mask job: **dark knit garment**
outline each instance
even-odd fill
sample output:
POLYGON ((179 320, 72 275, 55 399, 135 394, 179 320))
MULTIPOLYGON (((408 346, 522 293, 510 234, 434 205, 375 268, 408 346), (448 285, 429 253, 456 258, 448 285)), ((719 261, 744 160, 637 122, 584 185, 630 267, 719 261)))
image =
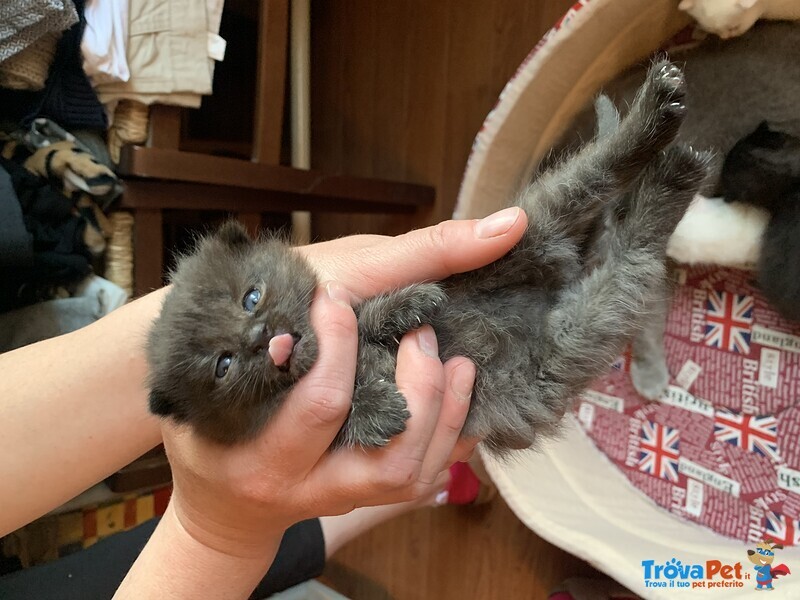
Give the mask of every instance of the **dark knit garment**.
POLYGON ((83 61, 80 46, 86 24, 84 13, 85 0, 73 0, 79 16, 79 22, 64 33, 59 41, 55 57, 43 93, 41 104, 36 114, 26 120, 26 125, 36 117, 41 116, 48 117, 67 129, 80 128, 106 129, 108 124, 105 112, 94 91, 82 65, 83 61))
POLYGON ((86 222, 74 213, 72 201, 43 179, 31 173, 15 161, 0 157, 0 165, 8 174, 22 212, 24 225, 33 242, 33 264, 16 263, 2 266, 0 273, 3 283, 0 287, 0 312, 52 298, 52 289, 77 283, 90 273, 90 255, 82 237, 86 222))
POLYGON ((31 234, 26 230, 20 203, 14 190, 11 177, 4 168, 0 165, 0 273, 3 269, 14 268, 27 268, 33 263, 33 242, 31 234))

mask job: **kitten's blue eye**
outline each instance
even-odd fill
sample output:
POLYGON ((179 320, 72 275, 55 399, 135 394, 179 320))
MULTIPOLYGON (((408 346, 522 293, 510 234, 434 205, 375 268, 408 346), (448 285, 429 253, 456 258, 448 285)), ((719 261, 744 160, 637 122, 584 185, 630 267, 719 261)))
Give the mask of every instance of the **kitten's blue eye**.
POLYGON ((243 300, 243 308, 248 312, 253 312, 255 309, 256 304, 257 304, 261 297, 261 293, 259 290, 254 288, 247 292, 243 300))
POLYGON ((216 367, 216 374, 215 372, 217 378, 223 378, 227 373, 231 364, 232 360, 231 355, 227 354, 219 357, 216 367))

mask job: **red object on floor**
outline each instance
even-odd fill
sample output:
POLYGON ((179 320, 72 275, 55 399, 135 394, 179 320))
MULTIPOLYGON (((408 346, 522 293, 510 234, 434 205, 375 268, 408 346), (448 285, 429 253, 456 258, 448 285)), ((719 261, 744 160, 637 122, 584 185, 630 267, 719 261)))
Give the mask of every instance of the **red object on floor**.
POLYGON ((481 482, 467 463, 457 462, 451 466, 449 470, 451 478, 447 487, 448 497, 447 504, 464 505, 473 503, 478 497, 481 482))

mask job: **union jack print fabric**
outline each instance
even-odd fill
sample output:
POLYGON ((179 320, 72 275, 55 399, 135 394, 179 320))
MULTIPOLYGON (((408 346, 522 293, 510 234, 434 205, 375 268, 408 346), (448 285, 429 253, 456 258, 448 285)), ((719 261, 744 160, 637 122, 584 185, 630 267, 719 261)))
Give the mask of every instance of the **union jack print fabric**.
POLYGON ((789 518, 782 514, 770 511, 766 511, 765 518, 764 537, 785 546, 797 545, 800 541, 800 528, 797 520, 789 518))
POLYGON ((722 441, 769 458, 776 462, 780 459, 778 450, 777 433, 777 419, 773 416, 766 416, 746 415, 723 409, 715 413, 714 429, 715 437, 718 441, 722 441))
POLYGON ((678 482, 679 437, 679 433, 677 429, 662 425, 649 421, 645 421, 640 432, 639 448, 640 452, 638 465, 640 470, 651 475, 674 482, 678 482))
POLYGON ((753 313, 754 301, 752 296, 736 294, 723 291, 710 290, 708 294, 706 306, 706 319, 705 344, 710 347, 746 355, 750 353, 751 328, 753 321, 753 313))

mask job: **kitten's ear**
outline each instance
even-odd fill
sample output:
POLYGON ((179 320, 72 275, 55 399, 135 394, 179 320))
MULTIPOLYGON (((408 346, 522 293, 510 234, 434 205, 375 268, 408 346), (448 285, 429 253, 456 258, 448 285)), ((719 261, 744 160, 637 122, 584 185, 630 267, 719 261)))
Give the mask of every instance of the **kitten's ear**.
POLYGON ((236 220, 230 219, 224 223, 216 233, 215 238, 232 248, 250 245, 252 240, 243 225, 236 220))
POLYGON ((595 101, 596 127, 596 138, 601 139, 611 134, 618 128, 620 121, 619 113, 610 98, 604 94, 600 94, 595 101))
POLYGON ((770 129, 767 121, 762 121, 752 136, 753 141, 759 146, 763 148, 778 150, 784 147, 786 136, 781 132, 770 129))
POLYGON ((690 10, 694 5, 694 0, 683 0, 679 3, 678 8, 681 10, 685 10, 683 11, 690 10))
POLYGON ((170 400, 167 395, 155 390, 151 390, 149 397, 149 404, 150 410, 153 414, 165 416, 172 415, 175 411, 174 405, 170 400))
POLYGON ((738 3, 739 7, 746 10, 751 8, 755 6, 758 1, 759 0, 738 0, 738 3))
POLYGON ((767 121, 765 120, 760 122, 760 123, 755 131, 755 132, 760 134, 769 133, 770 129, 767 121))

